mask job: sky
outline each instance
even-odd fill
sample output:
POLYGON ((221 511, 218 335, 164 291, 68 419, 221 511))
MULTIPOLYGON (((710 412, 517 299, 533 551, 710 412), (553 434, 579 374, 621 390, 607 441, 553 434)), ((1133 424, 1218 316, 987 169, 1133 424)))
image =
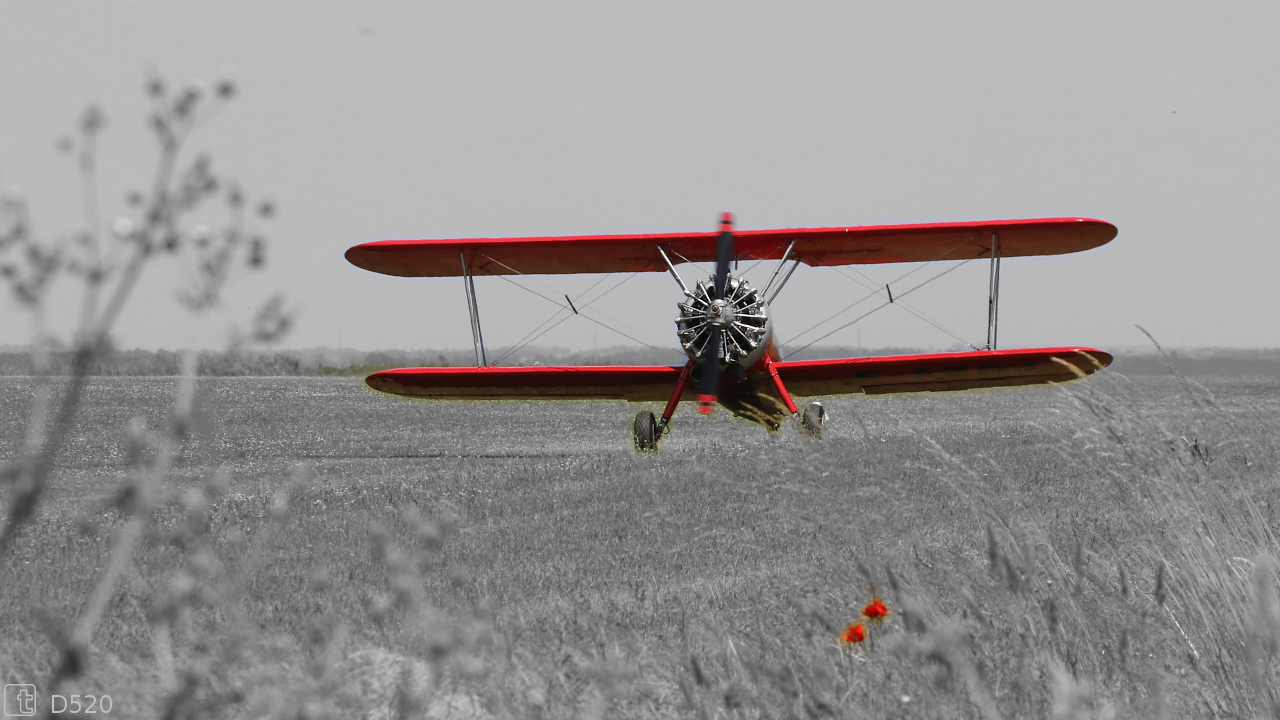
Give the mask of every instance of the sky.
MULTIPOLYGON (((190 150, 210 152, 216 167, 280 208, 266 229, 271 246, 267 271, 237 280, 216 316, 196 323, 173 301, 183 275, 169 260, 150 266, 114 336, 120 347, 167 348, 217 345, 266 297, 281 291, 299 315, 284 347, 470 348, 471 338, 461 280, 388 278, 354 268, 342 258, 348 246, 377 239, 561 235, 714 230, 720 211, 734 211, 740 228, 813 227, 1063 216, 1099 217, 1120 227, 1112 243, 1075 255, 1006 260, 1002 272, 1000 342, 1003 347, 1082 345, 1108 349, 1144 346, 1139 324, 1168 347, 1280 347, 1280 251, 1272 212, 1280 185, 1280 6, 1273 3, 1159 3, 553 2, 536 3, 64 1, 0 2, 0 189, 26 197, 41 237, 65 237, 80 221, 75 169, 54 147, 90 102, 100 104, 110 120, 99 145, 104 225, 128 213, 122 195, 147 183, 158 153, 145 125, 144 79, 154 71, 174 84, 234 77, 238 98, 198 133, 190 150)), ((543 295, 613 289, 587 311, 537 339, 537 344, 575 349, 642 344, 675 348, 676 284, 664 273, 633 276, 548 276, 520 282, 543 295)), ((912 293, 911 305, 946 332, 893 305, 820 341, 824 344, 945 348, 986 342, 987 267, 976 261, 912 293)), ((783 353, 823 334, 799 332, 868 294, 849 270, 801 267, 772 308, 783 353)), ((490 346, 511 345, 556 312, 557 306, 503 279, 476 280, 485 339, 490 346)), ((891 283, 899 292, 950 267, 858 266, 870 285, 891 283)), ((31 321, 8 295, 0 299, 0 346, 29 341, 31 321)), ((65 332, 79 302, 76 287, 63 283, 49 306, 50 326, 65 332)), ((759 284, 773 268, 766 263, 747 276, 759 284)), ((849 310, 826 330, 858 317, 849 310)), ((685 266, 690 281, 709 271, 685 266)))

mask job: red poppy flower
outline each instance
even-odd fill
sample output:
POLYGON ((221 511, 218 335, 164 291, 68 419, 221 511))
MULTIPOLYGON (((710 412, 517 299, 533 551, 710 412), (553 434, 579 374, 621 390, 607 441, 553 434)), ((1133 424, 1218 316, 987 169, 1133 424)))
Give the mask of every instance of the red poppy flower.
POLYGON ((888 609, 879 598, 876 598, 862 610, 862 615, 871 620, 878 621, 884 619, 888 614, 888 609))
POLYGON ((842 642, 849 644, 855 644, 864 641, 866 636, 862 623, 858 622, 849 626, 841 637, 842 642))

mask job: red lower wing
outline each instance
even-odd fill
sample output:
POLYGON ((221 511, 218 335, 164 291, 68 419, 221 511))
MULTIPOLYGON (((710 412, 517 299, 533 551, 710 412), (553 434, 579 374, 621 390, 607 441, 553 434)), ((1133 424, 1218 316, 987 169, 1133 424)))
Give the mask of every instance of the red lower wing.
POLYGON ((392 394, 433 399, 481 400, 486 399, 619 399, 631 401, 662 401, 668 398, 682 371, 682 367, 658 366, 566 366, 558 367, 419 368, 392 369, 375 373, 366 378, 366 383, 374 389, 392 394))
POLYGON ((1111 354, 1091 348, 1060 347, 896 356, 779 362, 774 365, 790 393, 801 396, 823 396, 862 392, 868 394, 944 391, 1039 384, 1075 380, 1082 374, 1090 374, 1113 362, 1111 354))
MULTIPOLYGON (((1112 363, 1112 355, 1092 348, 1063 347, 861 358, 776 362, 775 367, 790 392, 798 396, 824 396, 855 393, 872 394, 960 390, 1064 382, 1089 374, 1112 363)), ((678 366, 567 366, 559 367, 410 368, 381 371, 366 377, 366 383, 373 389, 392 394, 429 399, 483 400, 488 399, 558 399, 569 400, 614 399, 636 402, 663 401, 669 397, 683 369, 678 366)))

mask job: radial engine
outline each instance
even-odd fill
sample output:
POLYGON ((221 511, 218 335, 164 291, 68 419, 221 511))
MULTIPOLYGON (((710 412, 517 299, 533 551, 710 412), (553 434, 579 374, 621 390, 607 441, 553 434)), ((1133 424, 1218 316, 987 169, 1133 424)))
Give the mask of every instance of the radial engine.
POLYGON ((712 300, 710 289, 714 282, 714 276, 706 281, 699 281, 686 301, 678 304, 680 314, 676 321, 678 338, 686 354, 700 365, 706 365, 706 352, 713 332, 723 333, 718 360, 722 370, 734 364, 745 370, 751 367, 763 356, 772 337, 772 327, 767 305, 759 291, 751 287, 745 279, 728 277, 723 300, 712 300))

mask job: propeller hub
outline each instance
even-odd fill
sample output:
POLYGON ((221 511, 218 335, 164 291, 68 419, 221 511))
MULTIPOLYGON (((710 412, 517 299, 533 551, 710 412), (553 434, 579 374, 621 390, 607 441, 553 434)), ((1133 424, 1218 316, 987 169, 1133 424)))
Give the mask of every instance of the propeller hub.
POLYGON ((731 325, 734 319, 733 308, 726 299, 721 299, 717 300, 712 300, 707 314, 707 318, 710 323, 721 326, 731 325))

